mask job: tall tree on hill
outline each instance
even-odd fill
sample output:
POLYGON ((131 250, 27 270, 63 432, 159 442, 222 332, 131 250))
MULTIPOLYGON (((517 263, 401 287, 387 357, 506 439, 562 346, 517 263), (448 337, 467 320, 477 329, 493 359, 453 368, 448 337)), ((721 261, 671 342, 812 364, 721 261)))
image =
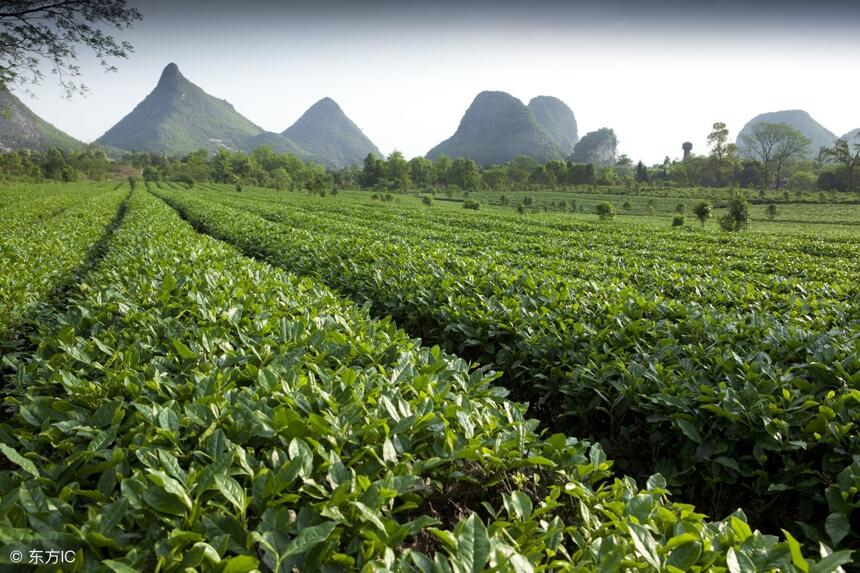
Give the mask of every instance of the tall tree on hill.
POLYGON ((722 186, 727 173, 730 162, 736 151, 736 146, 728 141, 729 130, 724 122, 715 122, 712 126, 712 130, 707 139, 711 149, 711 157, 714 163, 715 178, 717 186, 722 186))
POLYGON ((785 168, 790 166, 800 161, 807 155, 811 141, 798 130, 784 124, 786 128, 781 130, 782 134, 779 143, 776 148, 774 158, 776 185, 776 189, 779 190, 782 182, 782 174, 785 168))
POLYGON ((770 181, 770 175, 775 172, 777 189, 779 189, 782 172, 785 168, 804 156, 809 146, 809 140, 802 133, 785 123, 779 123, 775 124, 762 122, 755 125, 752 130, 741 137, 741 144, 748 155, 762 164, 764 175, 764 186, 768 188, 770 181))
POLYGON ((360 179, 363 186, 368 187, 373 187, 381 181, 384 175, 385 164, 383 160, 378 158, 373 153, 368 153, 364 160, 362 174, 360 179))
POLYGON ((410 173, 410 178, 413 183, 420 188, 426 188, 433 184, 433 165, 431 161, 425 157, 419 156, 413 158, 409 161, 410 173))
POLYGON ((462 189, 469 191, 477 190, 480 185, 480 175, 477 164, 474 160, 460 157, 452 162, 449 175, 450 182, 457 185, 462 189))
POLYGON ((410 183, 410 167, 402 152, 395 150, 388 157, 386 164, 386 178, 391 181, 395 188, 400 189, 405 189, 409 187, 410 183))
POLYGON ((824 162, 836 163, 844 167, 847 172, 847 187, 848 191, 853 191, 855 187, 855 171, 860 164, 860 145, 856 152, 852 154, 851 146, 846 139, 841 138, 836 140, 832 146, 821 148, 820 153, 824 162))
POLYGON ((86 86, 75 81, 81 74, 77 62, 79 45, 91 49, 102 66, 110 72, 116 69, 107 61, 111 58, 126 58, 133 49, 129 42, 117 40, 104 31, 111 28, 126 30, 142 17, 139 11, 127 5, 125 0, 3 0, 0 10, 0 88, 16 85, 37 84, 44 78, 42 67, 46 63, 67 95, 86 92, 86 86))

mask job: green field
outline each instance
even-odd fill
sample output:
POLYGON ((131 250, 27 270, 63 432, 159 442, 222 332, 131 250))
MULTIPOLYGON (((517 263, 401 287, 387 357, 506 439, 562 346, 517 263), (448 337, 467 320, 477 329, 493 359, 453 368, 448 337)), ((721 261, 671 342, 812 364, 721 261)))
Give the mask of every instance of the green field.
POLYGON ((465 210, 458 196, 438 196, 428 208, 415 194, 376 200, 371 192, 347 191, 321 196, 201 183, 190 189, 174 184, 84 184, 0 187, 0 337, 5 408, 0 437, 0 540, 5 547, 60 546, 78 551, 80 570, 347 571, 833 571, 857 561, 860 530, 860 204, 784 203, 776 220, 767 220, 764 203, 753 205, 750 230, 731 234, 689 216, 683 229, 669 226, 678 202, 691 208, 699 197, 536 192, 530 213, 516 213, 517 194, 472 193, 481 210, 465 210), (620 214, 611 222, 596 219, 594 204, 611 200, 620 214))

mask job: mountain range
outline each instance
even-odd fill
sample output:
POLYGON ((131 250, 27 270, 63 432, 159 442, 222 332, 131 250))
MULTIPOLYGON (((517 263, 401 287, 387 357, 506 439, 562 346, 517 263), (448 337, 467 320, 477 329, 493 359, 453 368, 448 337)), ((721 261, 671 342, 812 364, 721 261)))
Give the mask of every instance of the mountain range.
POLYGON ((264 130, 237 112, 229 102, 212 96, 183 76, 176 64, 171 63, 164 69, 154 90, 126 116, 97 140, 98 144, 134 151, 146 151, 171 155, 186 154, 201 148, 250 151, 262 145, 267 145, 277 152, 294 154, 304 159, 316 161, 328 167, 336 169, 361 162, 368 153, 380 154, 379 150, 343 112, 333 100, 325 98, 312 106, 296 123, 280 134, 264 130))
MULTIPOLYGON (((265 130, 240 114, 228 101, 212 96, 183 76, 175 63, 165 67, 154 89, 127 115, 95 142, 115 157, 127 151, 145 151, 170 155, 183 155, 202 148, 214 151, 221 148, 248 151, 266 144, 278 153, 291 153, 307 160, 313 160, 333 169, 360 164, 367 154, 382 155, 377 147, 331 98, 325 97, 314 104, 292 125, 280 133, 265 130)), ((426 155, 432 159, 444 155, 470 158, 482 165, 499 164, 524 154, 542 162, 559 159, 608 164, 614 162, 615 133, 605 127, 579 139, 577 122, 572 110, 560 99, 545 95, 534 97, 527 105, 510 94, 499 91, 483 91, 476 96, 466 111, 453 135, 430 150, 426 155)), ((0 150, 27 149, 42 151, 55 147, 71 150, 83 149, 86 145, 41 119, 9 91, 0 88, 0 150)), ((802 132, 811 142, 809 156, 813 157, 821 146, 832 144, 837 137, 801 109, 760 114, 748 122, 739 133, 737 142, 759 122, 786 123, 802 132)), ((842 136, 856 149, 860 147, 856 129, 842 136)))

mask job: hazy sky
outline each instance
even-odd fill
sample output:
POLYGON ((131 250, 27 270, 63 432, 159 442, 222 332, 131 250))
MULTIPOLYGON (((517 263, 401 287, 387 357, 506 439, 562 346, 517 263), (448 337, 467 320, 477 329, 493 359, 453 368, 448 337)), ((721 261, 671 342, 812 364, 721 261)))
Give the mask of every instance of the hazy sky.
POLYGON ((317 0, 313 2, 131 1, 145 16, 132 31, 118 36, 136 46, 131 59, 117 62, 120 71, 106 75, 88 54, 82 53, 83 79, 92 93, 67 102, 50 79, 34 90, 38 99, 20 96, 35 112, 84 142, 94 140, 125 115, 153 89, 165 64, 175 61, 183 74, 209 93, 227 100, 241 113, 267 130, 282 132, 318 99, 330 95, 385 154, 397 148, 409 156, 421 155, 452 134, 475 95, 482 90, 504 90, 526 102, 535 95, 553 95, 565 101, 575 113, 581 135, 604 126, 614 128, 620 140, 619 151, 650 163, 681 155, 681 142, 693 141, 695 152, 705 152, 705 138, 713 121, 726 121, 733 137, 745 122, 760 112, 801 108, 839 136, 860 125, 860 2, 721 1, 719 6, 692 1, 680 2, 535 1, 433 2, 317 0))

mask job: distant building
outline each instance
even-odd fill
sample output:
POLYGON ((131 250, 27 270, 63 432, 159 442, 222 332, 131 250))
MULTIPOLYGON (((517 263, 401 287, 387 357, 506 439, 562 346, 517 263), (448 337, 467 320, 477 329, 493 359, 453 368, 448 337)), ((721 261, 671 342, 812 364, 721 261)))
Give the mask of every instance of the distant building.
POLYGON ((690 142, 685 142, 682 144, 683 154, 683 160, 687 160, 690 157, 693 146, 694 145, 690 142))

